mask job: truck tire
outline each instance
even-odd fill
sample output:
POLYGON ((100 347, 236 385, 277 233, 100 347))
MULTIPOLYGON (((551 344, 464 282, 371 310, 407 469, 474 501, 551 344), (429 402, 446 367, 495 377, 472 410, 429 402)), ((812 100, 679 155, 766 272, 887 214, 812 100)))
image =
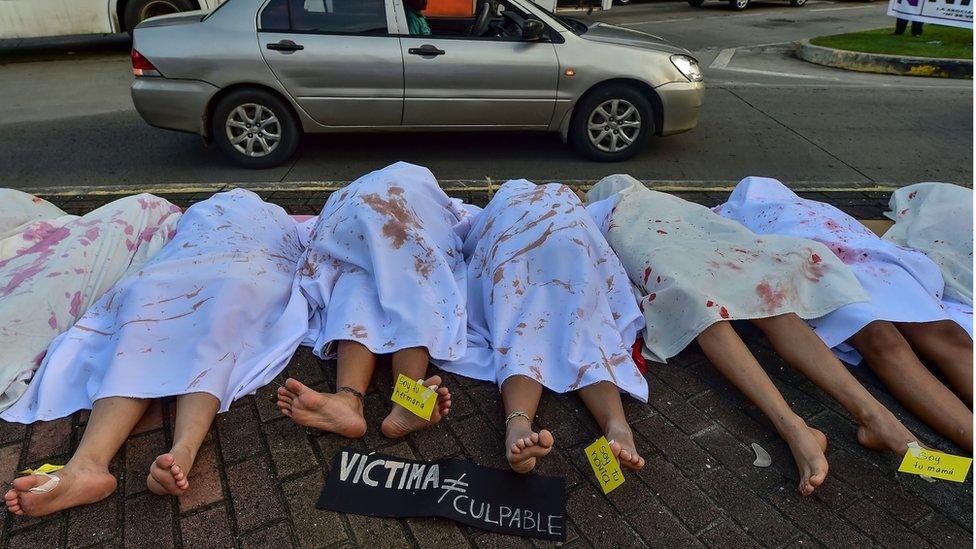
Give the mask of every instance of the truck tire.
POLYGON ((186 11, 191 11, 198 8, 189 0, 128 0, 125 4, 122 14, 122 23, 126 32, 131 33, 134 28, 140 23, 146 19, 160 15, 164 15, 186 11))

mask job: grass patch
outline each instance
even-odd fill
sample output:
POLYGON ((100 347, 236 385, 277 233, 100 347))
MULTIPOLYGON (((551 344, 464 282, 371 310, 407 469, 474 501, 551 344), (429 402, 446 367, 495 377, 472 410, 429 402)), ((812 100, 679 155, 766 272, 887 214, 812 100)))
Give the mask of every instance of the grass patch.
POLYGON ((818 37, 809 41, 815 45, 850 51, 870 53, 923 57, 965 59, 973 59, 973 31, 969 29, 926 24, 920 37, 911 37, 909 28, 902 37, 893 35, 894 27, 861 32, 818 37))

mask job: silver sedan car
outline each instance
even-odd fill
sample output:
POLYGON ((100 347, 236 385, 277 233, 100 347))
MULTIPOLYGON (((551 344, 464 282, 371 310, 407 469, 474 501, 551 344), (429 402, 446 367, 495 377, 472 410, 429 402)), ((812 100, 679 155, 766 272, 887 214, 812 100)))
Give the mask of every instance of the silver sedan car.
MULTIPOLYGON (((698 61, 687 51, 650 34, 599 23, 587 23, 556 15, 527 0, 471 0, 470 12, 458 17, 424 17, 402 0, 229 0, 211 13, 197 12, 152 18, 134 29, 132 99, 140 115, 152 126, 200 134, 243 167, 266 168, 281 164, 293 154, 303 133, 335 132, 532 130, 557 132, 584 156, 601 161, 625 160, 638 152, 652 135, 668 135, 695 128, 705 89, 698 61)), ((425 0, 406 0, 412 7, 425 0)))

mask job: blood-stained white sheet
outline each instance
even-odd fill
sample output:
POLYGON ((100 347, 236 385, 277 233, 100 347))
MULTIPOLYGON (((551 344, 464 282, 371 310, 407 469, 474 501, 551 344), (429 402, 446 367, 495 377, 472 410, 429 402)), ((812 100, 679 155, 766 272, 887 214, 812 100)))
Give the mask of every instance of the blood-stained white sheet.
POLYGON ((642 401, 648 400, 648 386, 631 357, 631 348, 643 323, 624 269, 575 194, 563 184, 536 185, 523 179, 504 183, 484 210, 476 216, 463 246, 468 266, 468 352, 462 359, 438 363, 443 369, 465 376, 501 384, 512 375, 530 377, 555 392, 567 392, 607 380, 642 401))
POLYGON ((811 240, 786 236, 756 234, 737 222, 721 217, 707 208, 668 194, 650 190, 629 175, 615 175, 603 179, 587 194, 592 203, 588 208, 599 220, 610 244, 621 260, 632 282, 646 321, 644 337, 645 356, 661 362, 681 351, 706 328, 719 321, 756 319, 791 313, 807 319, 820 317, 847 304, 869 299, 849 269, 822 244, 811 240))
POLYGON ((855 219, 832 205, 801 198, 777 180, 758 177, 747 177, 738 184, 727 203, 716 208, 718 213, 743 224, 758 234, 780 234, 815 240, 824 244, 844 263, 848 266, 871 297, 871 301, 847 305, 821 318, 808 321, 817 334, 844 362, 859 364, 862 357, 845 341, 875 319, 897 322, 928 322, 942 320, 960 320, 956 315, 949 314, 942 302, 944 283, 939 267, 922 252, 899 246, 876 235, 855 219))
POLYGON ((30 422, 67 416, 77 410, 90 408, 95 400, 111 396, 151 398, 205 391, 221 400, 220 411, 227 410, 232 401, 266 384, 284 368, 308 329, 308 304, 293 285, 302 250, 297 223, 278 206, 264 202, 254 193, 240 189, 216 195, 189 208, 180 220, 171 243, 108 291, 73 327, 55 340, 24 397, 0 416, 6 421, 30 422))
POLYGON ((69 215, 44 200, 15 190, 0 189, 0 348, 3 354, 0 363, 0 410, 7 408, 26 390, 27 382, 41 362, 52 340, 73 325, 85 311, 128 271, 136 268, 161 249, 172 235, 180 216, 179 208, 165 200, 148 194, 127 197, 110 203, 81 217, 69 215))

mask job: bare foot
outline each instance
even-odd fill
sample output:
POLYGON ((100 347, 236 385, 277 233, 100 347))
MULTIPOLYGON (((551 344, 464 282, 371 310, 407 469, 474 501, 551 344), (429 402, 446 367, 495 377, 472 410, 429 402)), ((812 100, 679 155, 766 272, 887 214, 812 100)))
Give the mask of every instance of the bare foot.
POLYGON ((506 430, 506 457, 511 468, 516 472, 525 474, 533 470, 536 465, 537 459, 548 455, 554 444, 554 438, 550 431, 544 429, 537 433, 532 431, 530 422, 524 418, 516 417, 510 421, 506 430))
POLYGON ((170 452, 157 457, 151 466, 147 481, 147 486, 149 490, 158 495, 166 495, 181 496, 189 487, 188 477, 194 458, 188 450, 184 449, 173 448, 170 452))
POLYGON ((615 427, 609 427, 606 437, 610 443, 611 450, 621 466, 634 470, 641 470, 645 464, 645 460, 637 452, 631 429, 625 423, 624 425, 615 427))
POLYGON ((809 495, 826 480, 828 469, 828 464, 824 454, 827 446, 826 436, 819 430, 809 427, 800 419, 796 425, 781 434, 789 446, 796 462, 800 474, 799 491, 804 495, 809 495))
MULTIPOLYGON (((381 432, 388 438, 401 438, 413 432, 439 423, 442 418, 448 415, 451 405, 451 395, 447 387, 438 387, 436 391, 438 396, 436 405, 429 421, 423 419, 395 403, 390 413, 384 420, 381 426, 381 432)), ((423 385, 427 387, 439 386, 442 380, 436 375, 424 380, 423 385)))
POLYGON ((363 412, 363 405, 359 398, 350 393, 323 394, 313 390, 296 380, 290 378, 285 381, 285 386, 278 389, 278 399, 277 406, 282 413, 300 425, 338 434, 350 438, 360 438, 365 434, 367 427, 363 412))
POLYGON ((34 475, 14 479, 12 483, 13 487, 4 496, 8 511, 17 515, 26 515, 34 517, 48 515, 66 509, 101 501, 113 493, 117 486, 116 478, 104 467, 73 465, 69 462, 65 468, 53 474, 61 479, 49 493, 32 493, 30 489, 44 485, 50 480, 46 477, 34 475))
POLYGON ((867 415, 859 420, 860 426, 858 430, 857 437, 860 444, 872 450, 892 452, 902 456, 907 450, 909 443, 918 440, 888 409, 881 407, 877 412, 867 415))

